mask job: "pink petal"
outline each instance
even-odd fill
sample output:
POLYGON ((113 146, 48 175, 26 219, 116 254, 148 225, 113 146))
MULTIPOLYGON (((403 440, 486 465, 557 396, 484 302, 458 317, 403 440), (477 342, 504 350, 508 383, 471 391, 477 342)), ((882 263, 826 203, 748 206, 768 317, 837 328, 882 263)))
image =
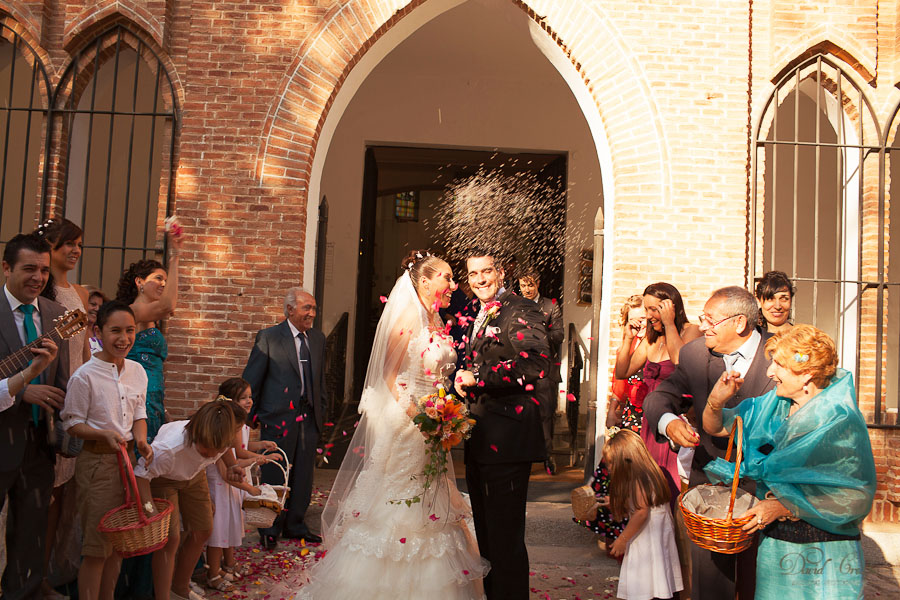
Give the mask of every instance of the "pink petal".
POLYGON ((380 300, 382 303, 386 303, 388 300, 388 298, 387 297, 382 295, 381 297, 380 295, 380 300))
POLYGON ((520 405, 516 405, 515 410, 517 414, 521 414, 524 409, 524 407, 520 405))
POLYGON ((490 447, 494 452, 498 452, 498 450, 497 446, 492 444, 490 447))
POLYGON ((400 543, 405 544, 407 539, 406 537, 402 537, 404 538, 400 538, 399 541, 400 543))

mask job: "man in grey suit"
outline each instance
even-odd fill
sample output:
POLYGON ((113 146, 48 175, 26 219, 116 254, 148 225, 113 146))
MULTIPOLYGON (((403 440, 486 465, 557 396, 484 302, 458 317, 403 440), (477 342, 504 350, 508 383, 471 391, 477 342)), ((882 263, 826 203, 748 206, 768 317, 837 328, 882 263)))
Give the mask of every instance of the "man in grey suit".
MULTIPOLYGON (((303 519, 310 502, 317 444, 323 427, 325 411, 324 380, 324 360, 325 336, 312 327, 318 309, 314 297, 302 288, 296 287, 288 290, 284 302, 285 321, 259 332, 242 376, 251 386, 254 402, 249 416, 261 425, 261 439, 275 441, 286 454, 292 465, 289 497, 286 508, 278 517, 272 527, 259 530, 261 544, 267 549, 275 549, 278 536, 304 539, 309 543, 321 543, 321 537, 310 531, 303 519)), ((263 465, 261 478, 265 483, 280 484, 281 472, 273 465, 263 465)))
POLYGON ((538 396, 541 406, 542 423, 547 452, 545 467, 549 474, 555 475, 557 467, 552 455, 552 445, 555 415, 558 403, 558 391, 561 380, 560 361, 560 351, 565 334, 561 309, 558 303, 549 298, 541 296, 539 290, 540 274, 535 269, 525 269, 519 279, 519 285, 522 296, 538 304, 544 317, 544 323, 547 333, 547 339, 550 347, 549 366, 546 376, 538 384, 538 396))
MULTIPOLYGON (((698 417, 703 414, 709 393, 725 371, 739 371, 744 382, 739 391, 725 405, 732 408, 746 398, 759 396, 769 391, 775 384, 765 375, 770 362, 765 353, 765 343, 771 334, 760 332, 756 327, 759 311, 755 298, 746 290, 733 286, 716 290, 704 306, 701 327, 705 337, 689 342, 680 349, 677 368, 644 401, 645 426, 650 427, 660 442, 670 441, 678 446, 695 447, 690 479, 691 486, 709 482, 702 468, 716 457, 724 457, 728 438, 714 438, 700 429, 699 435, 684 421, 677 417, 693 406, 698 417)), ((737 590, 741 598, 753 598, 755 585, 755 546, 736 556, 714 553, 691 544, 692 580, 692 600, 734 598, 737 590)))
MULTIPOLYGON (((62 408, 68 379, 69 351, 67 343, 60 343, 57 357, 38 378, 29 383, 15 398, 12 405, 0 412, 0 503, 7 497, 9 502, 6 537, 7 563, 1 582, 4 599, 41 598, 40 585, 44 575, 43 563, 48 509, 54 476, 55 454, 48 441, 46 412, 62 408)), ((9 240, 4 250, 2 266, 6 282, 0 302, 0 359, 5 358, 54 327, 53 320, 65 312, 65 307, 39 296, 48 282, 50 271, 50 246, 44 239, 32 234, 20 234, 9 240)))

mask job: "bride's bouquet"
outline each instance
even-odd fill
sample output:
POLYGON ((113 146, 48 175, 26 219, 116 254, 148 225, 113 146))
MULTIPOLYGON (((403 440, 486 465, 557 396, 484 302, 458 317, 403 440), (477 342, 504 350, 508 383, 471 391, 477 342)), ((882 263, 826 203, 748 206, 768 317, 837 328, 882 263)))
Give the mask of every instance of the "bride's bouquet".
POLYGON ((475 424, 475 420, 470 418, 467 407, 452 394, 447 394, 444 389, 439 387, 437 392, 419 398, 415 405, 417 411, 413 417, 413 422, 426 438, 426 462, 423 473, 424 477, 422 494, 398 501, 410 506, 415 503, 420 503, 425 493, 431 488, 435 481, 444 476, 448 469, 447 453, 455 446, 470 437, 472 428, 475 424))

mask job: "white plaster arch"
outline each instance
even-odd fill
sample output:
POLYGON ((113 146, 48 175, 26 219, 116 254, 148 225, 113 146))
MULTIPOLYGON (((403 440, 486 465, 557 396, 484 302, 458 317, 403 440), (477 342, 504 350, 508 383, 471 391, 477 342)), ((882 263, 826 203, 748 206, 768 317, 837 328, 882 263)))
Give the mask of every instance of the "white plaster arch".
MULTIPOLYGON (((329 148, 341 118, 364 81, 380 62, 405 40, 425 24, 446 12, 462 4, 468 0, 426 0, 379 37, 363 55, 349 73, 337 92, 321 126, 310 167, 304 254, 306 258, 302 285, 310 290, 314 286, 317 237, 318 211, 323 173, 329 148)), ((530 34, 536 46, 562 77, 576 100, 588 125, 600 166, 603 198, 604 226, 603 278, 602 283, 598 362, 600 366, 598 380, 592 384, 593 390, 605 390, 609 384, 606 366, 609 360, 609 345, 603 342, 609 337, 610 306, 614 276, 613 263, 615 254, 613 228, 615 220, 614 209, 616 196, 613 157, 608 133, 593 93, 585 83, 583 76, 557 42, 532 18, 529 22, 530 34)), ((604 392, 596 395, 598 414, 605 414, 607 397, 604 392)), ((668 169, 662 168, 660 172, 663 194, 668 197, 668 169)), ((599 424, 594 436, 596 442, 602 442, 603 420, 597 419, 599 424)), ((656 149, 657 159, 664 165, 665 143, 656 149)), ((586 341, 590 336, 590 323, 579 333, 586 341)), ((659 129, 658 119, 653 119, 654 128, 659 129)))

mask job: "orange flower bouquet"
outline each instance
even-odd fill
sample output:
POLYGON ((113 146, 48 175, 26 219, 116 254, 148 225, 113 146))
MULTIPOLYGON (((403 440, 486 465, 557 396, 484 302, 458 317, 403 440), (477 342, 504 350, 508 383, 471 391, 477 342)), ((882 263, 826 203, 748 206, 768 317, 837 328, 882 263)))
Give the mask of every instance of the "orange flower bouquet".
POLYGON ((418 412, 413 418, 414 423, 426 438, 427 456, 423 474, 424 478, 422 494, 399 501, 409 506, 422 501, 422 496, 431 488, 435 481, 446 474, 448 469, 447 453, 454 447, 470 437, 472 428, 475 424, 475 420, 470 418, 466 405, 451 394, 447 394, 443 388, 438 388, 437 392, 424 396, 417 401, 416 406, 418 412))

